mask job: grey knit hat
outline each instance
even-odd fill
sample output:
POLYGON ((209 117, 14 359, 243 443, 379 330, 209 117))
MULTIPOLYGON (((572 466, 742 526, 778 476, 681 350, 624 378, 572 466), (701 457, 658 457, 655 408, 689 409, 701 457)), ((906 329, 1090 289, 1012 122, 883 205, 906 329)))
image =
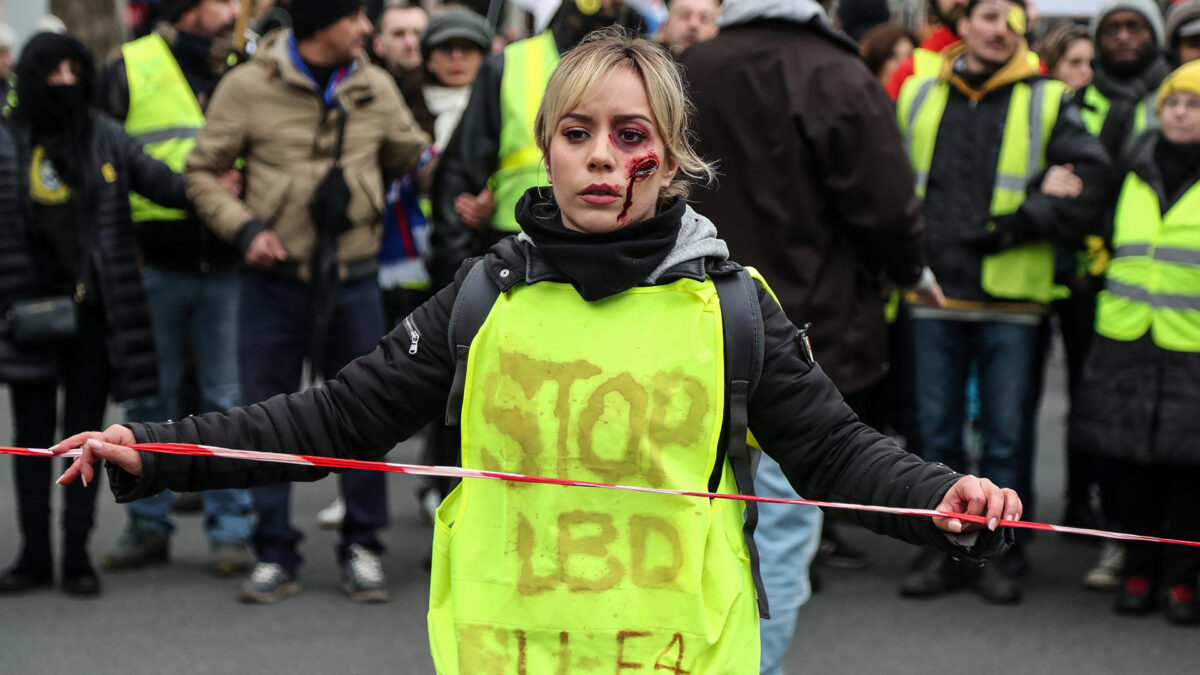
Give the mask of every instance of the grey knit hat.
POLYGON ((1097 38, 1098 27, 1108 15, 1121 10, 1131 10, 1143 15, 1146 19, 1154 33, 1157 44, 1163 45, 1166 39, 1162 14, 1157 4, 1152 0, 1110 0, 1101 4, 1089 25, 1089 32, 1094 42, 1097 38))
POLYGON ((1182 37, 1190 37, 1200 32, 1200 0, 1185 0, 1187 1, 1172 5, 1167 14, 1166 29, 1166 40, 1169 46, 1174 49, 1178 49, 1178 40, 1182 37))
POLYGON ((426 30, 420 35, 420 47, 426 59, 433 47, 455 38, 467 40, 478 46, 484 54, 489 53, 492 47, 493 31, 486 18, 471 10, 460 6, 451 6, 430 16, 426 30))

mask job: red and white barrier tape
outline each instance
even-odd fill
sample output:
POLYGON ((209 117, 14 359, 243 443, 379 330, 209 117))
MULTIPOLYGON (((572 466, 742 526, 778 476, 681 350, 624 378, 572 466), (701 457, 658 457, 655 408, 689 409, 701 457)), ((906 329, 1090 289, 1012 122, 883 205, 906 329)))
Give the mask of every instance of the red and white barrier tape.
MULTIPOLYGON (((137 450, 177 455, 208 456, 328 468, 370 470, 404 474, 458 478, 468 478, 592 488, 750 502, 806 505, 835 509, 883 513, 908 516, 953 518, 963 521, 985 524, 986 517, 967 514, 939 512, 927 509, 913 509, 819 501, 813 500, 688 491, 602 483, 451 467, 418 465, 331 458, 327 457, 229 449, 207 446, 184 444, 148 443, 129 446, 137 450)), ((998 526, 1038 530, 1119 540, 1172 544, 1200 547, 1200 542, 1022 521, 1000 520, 998 526)), ((0 447, 0 454, 51 458, 55 456, 51 451, 42 449, 0 447)), ((73 450, 59 456, 71 458, 78 457, 82 451, 73 450)))

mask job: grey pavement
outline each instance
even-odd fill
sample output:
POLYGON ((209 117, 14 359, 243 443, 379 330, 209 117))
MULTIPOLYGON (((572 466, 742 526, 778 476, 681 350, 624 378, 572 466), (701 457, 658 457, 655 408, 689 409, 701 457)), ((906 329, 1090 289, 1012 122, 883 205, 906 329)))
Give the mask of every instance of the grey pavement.
MULTIPOLYGON (((98 600, 72 600, 54 589, 0 600, 0 675, 32 673, 369 673, 432 673, 425 628, 428 574, 424 566, 432 530, 418 518, 413 479, 395 475, 390 480, 393 525, 385 534, 385 568, 395 597, 388 605, 360 606, 349 601, 340 590, 333 556, 334 534, 316 529, 312 517, 334 497, 337 488, 332 480, 295 486, 293 518, 308 535, 301 549, 307 560, 302 572, 303 593, 273 606, 245 606, 234 601, 239 579, 214 579, 203 570, 207 549, 200 516, 178 516, 171 564, 140 572, 103 575, 104 593, 98 600)), ((852 528, 842 528, 847 540, 871 552, 877 563, 863 571, 820 569, 824 589, 803 609, 788 661, 788 672, 821 674, 962 672, 1061 673, 1200 673, 1200 630, 1169 626, 1161 615, 1135 619, 1116 617, 1111 610, 1112 594, 1083 591, 1078 580, 1097 554, 1096 544, 1040 533, 1031 548, 1033 568, 1025 581, 1025 602, 1015 607, 988 606, 970 591, 928 601, 901 600, 895 589, 915 551, 913 547, 852 528)), ((1053 523, 1060 513, 1064 467, 1062 445, 1065 408, 1060 362, 1054 361, 1041 420, 1038 477, 1042 516, 1053 523)), ((0 567, 16 556, 18 545, 10 460, 0 457, 0 567)), ((126 519, 105 485, 101 489, 98 525, 91 542, 94 557, 113 544, 126 519)), ((0 444, 11 443, 12 426, 6 388, 0 388, 0 444)), ((409 442, 391 453, 394 461, 415 461, 418 447, 409 442)))

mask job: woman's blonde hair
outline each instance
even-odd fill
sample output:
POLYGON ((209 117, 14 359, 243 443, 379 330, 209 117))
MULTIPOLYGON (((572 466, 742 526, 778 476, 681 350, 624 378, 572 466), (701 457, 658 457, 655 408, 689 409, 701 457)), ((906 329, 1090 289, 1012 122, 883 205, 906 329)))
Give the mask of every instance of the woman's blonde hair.
POLYGON ((559 121, 578 104, 590 90, 616 69, 629 69, 639 75, 644 84, 651 111, 658 125, 658 132, 663 141, 667 158, 675 161, 679 168, 674 179, 659 195, 659 204, 676 197, 687 197, 691 182, 697 180, 710 184, 717 176, 713 166, 698 156, 691 146, 690 120, 693 112, 692 104, 686 95, 679 68, 666 49, 616 26, 592 32, 576 47, 564 55, 549 81, 535 121, 534 134, 539 149, 547 158, 552 136, 559 121))

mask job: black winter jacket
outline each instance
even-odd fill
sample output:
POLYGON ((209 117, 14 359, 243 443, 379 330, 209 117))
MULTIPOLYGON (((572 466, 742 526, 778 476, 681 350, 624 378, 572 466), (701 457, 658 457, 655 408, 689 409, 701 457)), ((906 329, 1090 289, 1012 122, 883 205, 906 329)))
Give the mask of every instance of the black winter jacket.
MULTIPOLYGON (((464 263, 454 281, 408 317, 420 335, 419 348, 410 353, 410 330, 402 325, 384 338, 373 353, 355 360, 324 386, 226 412, 197 416, 171 423, 129 425, 139 442, 179 442, 279 452, 319 454, 343 458, 379 459, 396 444, 444 414, 456 363, 448 344, 447 327, 454 302, 469 265, 464 263)), ((797 341, 798 332, 768 292, 758 289, 765 330, 765 353, 762 378, 749 403, 749 424, 760 444, 776 459, 799 492, 809 498, 932 509, 961 476, 942 464, 926 463, 860 422, 819 367, 809 364, 797 341)), ((322 478, 329 470, 274 463, 143 453, 143 476, 134 477, 110 465, 108 471, 117 501, 127 502, 166 490, 200 490, 322 478)), ((535 247, 511 237, 499 243, 482 261, 498 288, 565 278, 535 247)), ((987 532, 970 551, 955 545, 927 520, 856 512, 854 518, 871 529, 917 544, 933 545, 968 560, 1003 549, 1005 537, 987 532)), ((736 264, 697 258, 670 269, 657 283, 736 271, 736 264)))
MULTIPOLYGON (((82 185, 72 187, 79 226, 87 229, 80 241, 90 241, 91 275, 87 281, 89 297, 98 297, 103 306, 107 327, 105 341, 114 376, 110 390, 116 401, 156 393, 158 386, 153 338, 141 280, 131 222, 128 194, 133 189, 168 207, 188 208, 183 178, 164 164, 144 154, 119 124, 102 114, 92 113, 92 133, 82 161, 82 185)), ((26 126, 3 124, 0 133, 0 190, 12 198, 19 208, 0 209, 0 303, 6 309, 13 300, 47 295, 48 280, 39 275, 39 258, 51 254, 40 246, 33 235, 29 177, 33 143, 30 129, 26 126)))
MULTIPOLYGON (((1011 83, 992 90, 976 103, 953 85, 939 128, 927 187, 924 212, 930 264, 947 298, 978 302, 995 300, 980 287, 982 256, 966 243, 966 238, 983 230, 992 215, 990 210, 1002 138, 1013 87, 1011 83)), ((1087 229, 1098 220, 1107 199, 1109 159, 1098 139, 1088 133, 1074 101, 1065 95, 1045 153, 1047 166, 1071 163, 1084 184, 1083 195, 1071 200, 1040 194, 1040 180, 1029 186, 1029 196, 1016 213, 1034 234, 1032 240, 1046 240, 1077 249, 1087 229)))

